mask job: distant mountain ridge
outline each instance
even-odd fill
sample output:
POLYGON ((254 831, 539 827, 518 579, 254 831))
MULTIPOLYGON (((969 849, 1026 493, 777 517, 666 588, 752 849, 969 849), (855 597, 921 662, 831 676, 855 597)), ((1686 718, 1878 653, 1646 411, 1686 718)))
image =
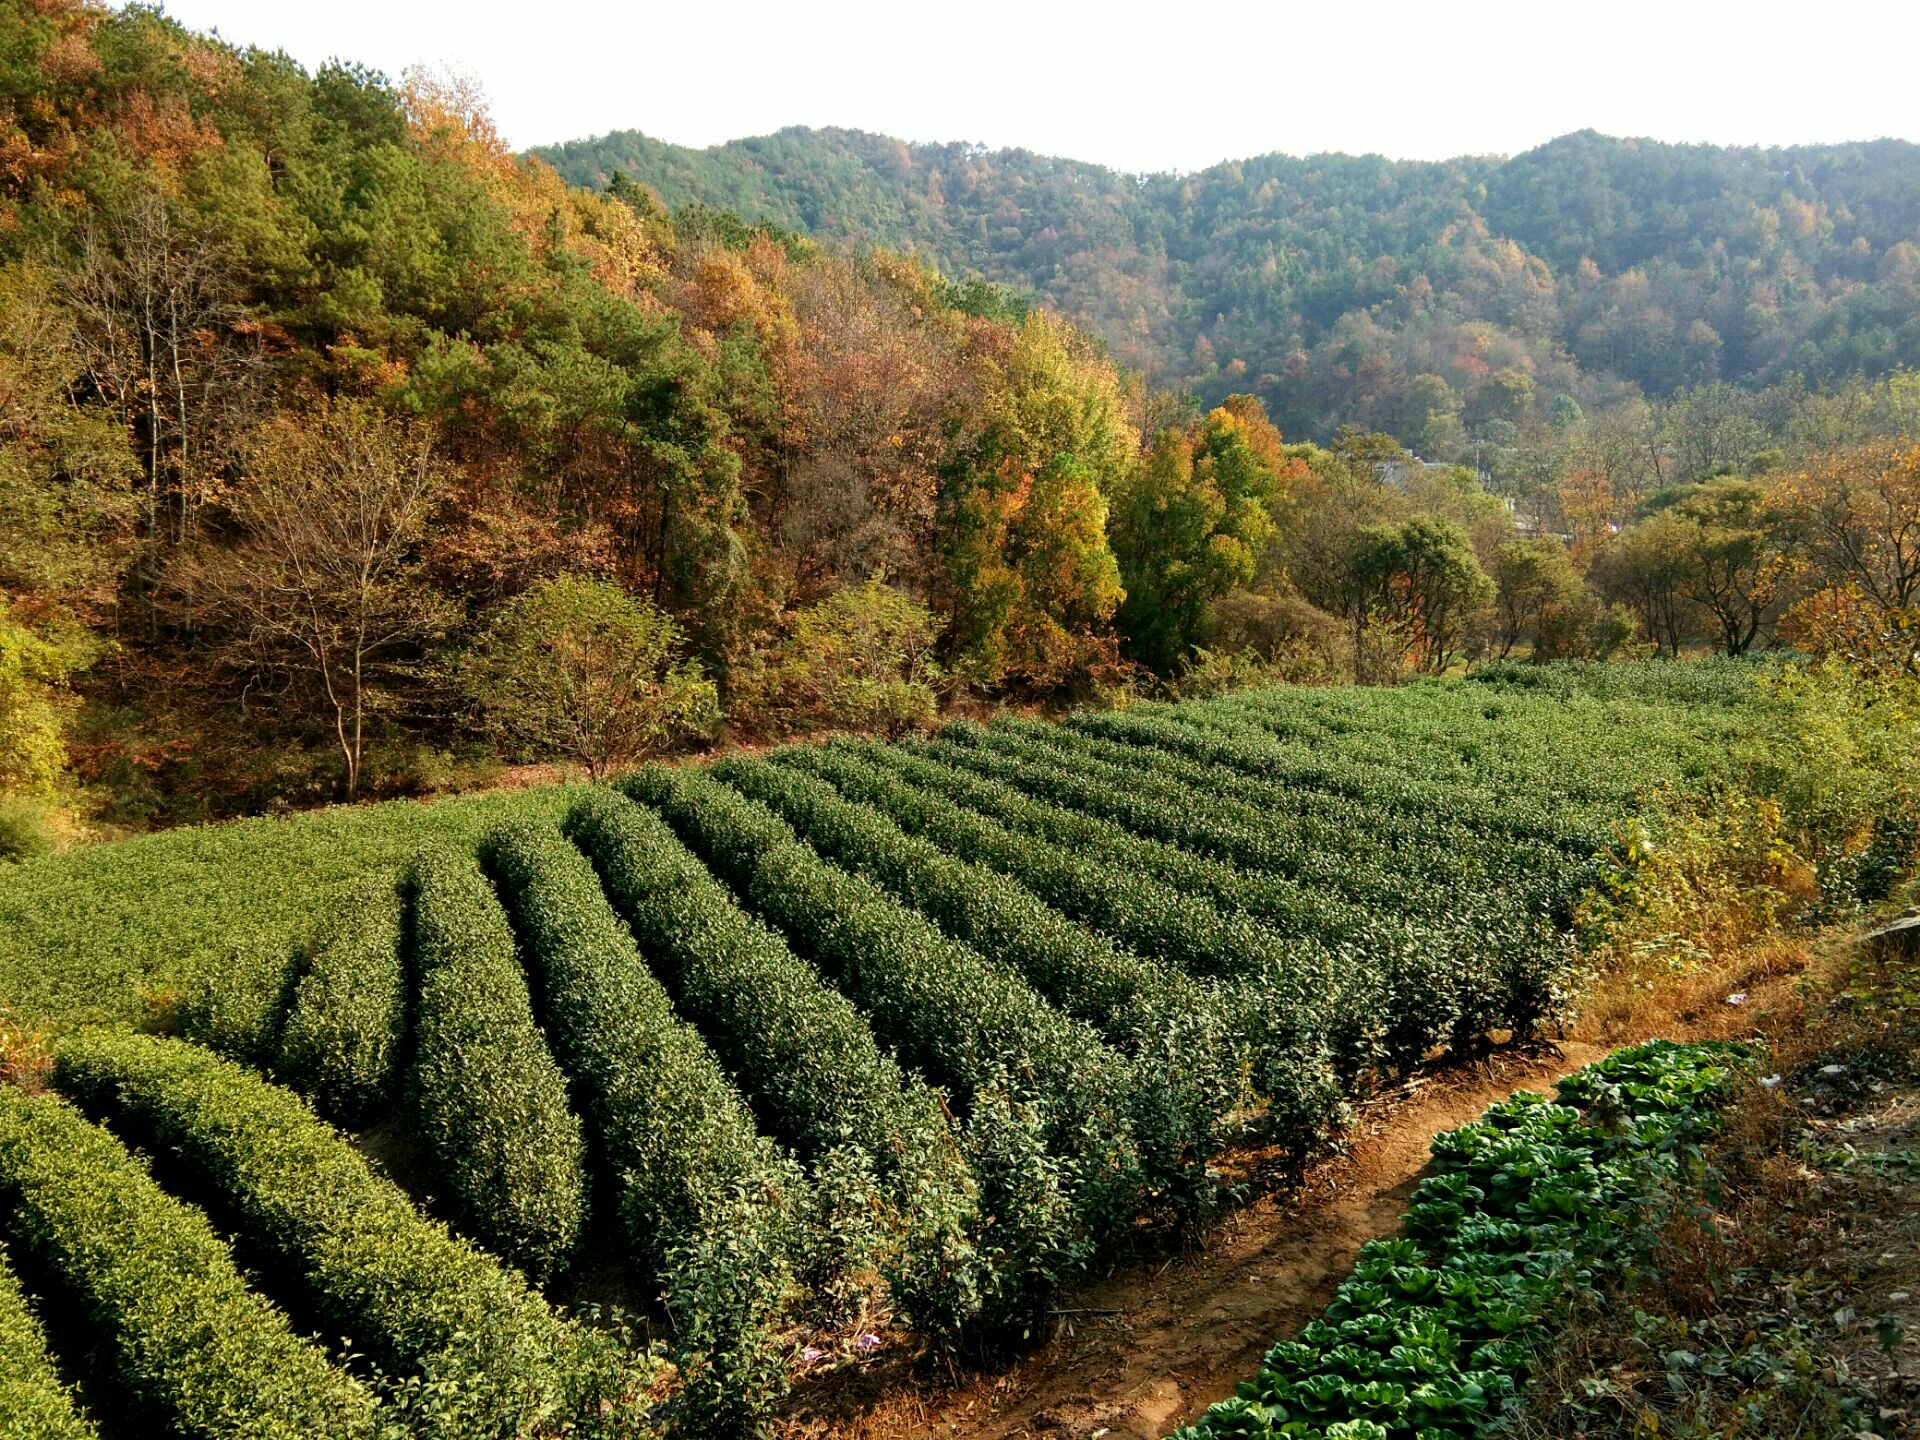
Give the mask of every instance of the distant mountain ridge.
POLYGON ((1046 298, 1102 336, 1120 359, 1208 398, 1253 389, 1291 432, 1319 433, 1345 421, 1394 430, 1415 444, 1424 428, 1470 432, 1492 420, 1524 421, 1563 394, 1579 405, 1608 404, 1632 386, 1653 397, 1720 379, 1761 384, 1795 371, 1814 382, 1920 364, 1920 145, 1894 140, 1778 148, 1678 145, 1576 132, 1519 155, 1417 163, 1372 156, 1257 156, 1188 174, 1126 175, 1095 164, 966 144, 918 145, 854 130, 795 128, 697 151, 626 131, 534 151, 574 183, 604 187, 617 170, 653 189, 670 208, 696 202, 802 232, 829 244, 919 251, 952 275, 978 274, 1046 298))

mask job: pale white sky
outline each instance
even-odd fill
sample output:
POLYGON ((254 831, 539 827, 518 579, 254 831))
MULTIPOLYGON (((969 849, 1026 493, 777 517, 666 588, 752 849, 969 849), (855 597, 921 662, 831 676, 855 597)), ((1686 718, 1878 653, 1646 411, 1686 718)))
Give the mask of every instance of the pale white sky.
POLYGON ((1366 3, 1345 0, 1064 4, 994 0, 938 5, 810 0, 626 0, 166 0, 173 17, 236 42, 286 50, 310 67, 337 55, 396 74, 416 62, 470 73, 482 82, 506 138, 521 147, 632 127, 680 144, 705 145, 797 124, 853 126, 919 141, 971 140, 1096 161, 1124 170, 1199 169, 1220 160, 1269 152, 1376 151, 1408 159, 1519 151, 1576 128, 1678 141, 1778 144, 1897 136, 1920 141, 1920 97, 1911 74, 1920 40, 1920 5, 1911 0, 1804 0, 1798 4, 1688 0, 1366 3))

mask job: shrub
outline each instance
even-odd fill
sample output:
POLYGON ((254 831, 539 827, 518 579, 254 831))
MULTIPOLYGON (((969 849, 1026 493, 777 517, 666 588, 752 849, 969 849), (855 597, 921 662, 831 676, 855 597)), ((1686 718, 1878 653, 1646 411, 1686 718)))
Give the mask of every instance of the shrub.
POLYGON ((0 796, 0 864, 20 863, 53 853, 59 848, 59 840, 49 817, 49 809, 45 802, 24 796, 0 796))
POLYGON ((775 1133, 795 1146, 820 1178, 822 1196, 842 1190, 849 1171, 865 1173, 885 1196, 879 1225, 886 1235, 880 1262, 898 1303, 931 1334, 953 1334, 976 1309, 979 1259, 964 1236, 974 1222, 974 1182, 935 1094, 882 1053, 864 1017, 765 925, 747 915, 656 814, 611 791, 593 790, 580 797, 564 823, 565 832, 590 856, 607 894, 671 989, 681 1011, 697 1024, 775 1133))
POLYGON ((564 1264, 577 1239, 585 1206, 584 1150, 580 1124, 569 1108, 565 1081, 537 1026, 505 912, 472 858, 436 848, 424 850, 416 861, 411 945, 418 978, 415 1050, 409 1089, 420 1132, 461 1226, 538 1279, 564 1264))
POLYGON ((56 1083, 85 1109, 160 1150, 179 1156, 224 1209, 248 1244, 272 1262, 275 1273, 296 1277, 301 1294, 331 1332, 343 1333, 395 1382, 428 1384, 435 1393, 427 1430, 444 1435, 523 1435, 589 1381, 566 1367, 581 1340, 519 1276, 417 1212, 395 1185, 374 1173, 354 1147, 311 1113, 293 1093, 187 1042, 94 1030, 71 1037, 59 1050, 56 1083))
POLYGON ((772 730, 847 729, 894 735, 932 725, 937 711, 940 670, 932 657, 939 626, 934 616, 923 606, 875 578, 823 600, 793 615, 790 632, 749 686, 741 707, 764 719, 772 730))
POLYGON ((182 1034, 225 1055, 265 1068, 272 1065, 277 1053, 281 1031, 298 977, 297 947, 270 932, 242 932, 222 945, 210 947, 191 966, 196 980, 180 1004, 176 1018, 182 1034))
POLYGON ((1414 1062, 1443 1035, 1468 1042, 1497 1025, 1524 1032, 1542 1018, 1543 990, 1514 977, 1549 975, 1562 958, 1547 919, 1579 893, 1565 878, 1589 872, 1523 846, 1440 825, 1425 825, 1399 846, 1354 814, 1323 818, 1296 814, 1274 824, 1287 799, 1250 794, 1267 788, 1252 780, 1219 792, 1190 775, 1166 776, 1138 766, 1108 763, 1066 747, 1029 743, 1017 735, 963 724, 947 727, 953 742, 923 748, 921 754, 1052 803, 1044 808, 957 781, 958 793, 1004 818, 1025 817, 1034 830, 1093 853, 1115 858, 1322 945, 1355 953, 1354 966, 1393 976, 1413 953, 1422 956, 1409 982, 1429 1001, 1438 985, 1445 998, 1444 1014, 1389 1048, 1414 1062))
POLYGON ((1006 874, 1067 915, 1104 931, 1139 952, 1226 982, 1222 1006, 1234 1018, 1235 1033, 1255 1055, 1254 1085, 1272 1106, 1272 1121, 1283 1138, 1305 1146, 1338 1110, 1327 1040, 1323 986, 1311 954, 1242 917, 1222 914, 1203 898, 1083 853, 1081 848, 999 823, 900 778, 942 768, 880 747, 837 745, 777 752, 780 761, 821 774, 845 795, 872 804, 908 831, 1006 874))
POLYGON ((59 1098, 0 1090, 0 1214, 16 1247, 58 1276, 107 1345, 120 1377, 134 1396, 184 1435, 214 1440, 308 1440, 314 1436, 371 1436, 375 1401, 369 1390, 329 1364, 322 1350, 294 1333, 284 1316, 247 1287, 230 1254, 202 1214, 165 1194, 128 1150, 59 1098))
POLYGON ((281 1035, 276 1071, 314 1099, 321 1111, 344 1123, 353 1123, 379 1108, 390 1094, 406 1026, 405 968, 402 953, 404 909, 402 893, 392 878, 376 872, 346 888, 313 941, 281 1035))
POLYGON ((46 1347, 46 1337, 6 1259, 5 1248, 0 1245, 0 1416, 5 1418, 11 1440, 96 1440, 97 1430, 80 1412, 75 1394, 58 1376, 46 1347))
POLYGON ((523 753, 538 757, 559 756, 584 764, 591 778, 635 761, 682 738, 708 734, 719 720, 717 691, 696 663, 678 658, 684 642, 678 626, 663 610, 609 582, 578 576, 562 576, 541 583, 506 604, 464 666, 464 681, 489 731, 523 753))
POLYGON ((483 863, 496 882, 534 977, 548 1037, 575 1084, 612 1179, 623 1228, 634 1249, 665 1279, 690 1399, 706 1430, 751 1429, 785 1389, 785 1363, 773 1348, 771 1328, 784 1295, 800 1181, 792 1166, 756 1133, 752 1117, 697 1032, 674 1016, 670 1000, 610 907, 589 861, 554 827, 522 823, 497 832, 482 845, 483 863))

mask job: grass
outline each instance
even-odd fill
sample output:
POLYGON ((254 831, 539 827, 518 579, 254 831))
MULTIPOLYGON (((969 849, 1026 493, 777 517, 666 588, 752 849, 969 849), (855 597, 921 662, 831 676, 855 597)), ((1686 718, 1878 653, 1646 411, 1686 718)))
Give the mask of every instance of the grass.
POLYGON ((1769 1437, 1826 1440, 1908 1432, 1920 1407, 1910 1359, 1901 1359, 1920 1323, 1920 1168, 1911 1164, 1920 1112, 1920 964, 1864 957, 1845 937, 1828 936, 1816 948, 1805 982, 1762 1022, 1770 1052, 1728 1109, 1726 1128, 1707 1154, 1704 1183, 1664 1208, 1651 1244, 1625 1279, 1582 1308, 1541 1357, 1527 1405, 1508 1421, 1514 1440, 1769 1437))
POLYGON ((402 801, 178 830, 41 857, 15 867, 0 867, 0 1003, 26 1028, 61 1029, 99 1021, 141 1022, 173 1001, 243 937, 290 949, 305 939, 348 883, 372 870, 397 874, 420 846, 434 840, 468 851, 496 825, 513 818, 557 820, 575 790, 557 786, 422 802, 402 801))

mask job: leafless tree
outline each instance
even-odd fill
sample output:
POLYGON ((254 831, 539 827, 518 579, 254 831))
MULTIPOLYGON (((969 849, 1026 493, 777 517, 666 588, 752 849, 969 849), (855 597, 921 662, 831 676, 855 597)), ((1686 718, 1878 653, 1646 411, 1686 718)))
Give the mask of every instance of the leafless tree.
POLYGON ((278 675, 288 696, 309 696, 327 721, 343 758, 347 799, 359 793, 367 718, 383 699, 380 683, 409 648, 442 635, 452 619, 448 602, 423 581, 419 551, 443 480, 426 433, 388 417, 367 402, 343 401, 307 416, 280 416, 259 429, 247 448, 246 474, 226 506, 237 534, 195 564, 211 612, 224 624, 226 657, 253 682, 278 675))
MULTIPOLYGON (((144 471, 148 586, 161 571, 164 551, 192 541, 200 509, 217 490, 227 464, 228 443, 255 418, 262 359, 258 328, 249 323, 230 256, 218 238, 177 218, 164 195, 145 189, 119 213, 88 229, 81 263, 70 277, 68 298, 78 316, 88 376, 98 396, 120 409, 135 436, 144 471)), ((193 627, 191 592, 186 597, 186 624, 193 627)))

